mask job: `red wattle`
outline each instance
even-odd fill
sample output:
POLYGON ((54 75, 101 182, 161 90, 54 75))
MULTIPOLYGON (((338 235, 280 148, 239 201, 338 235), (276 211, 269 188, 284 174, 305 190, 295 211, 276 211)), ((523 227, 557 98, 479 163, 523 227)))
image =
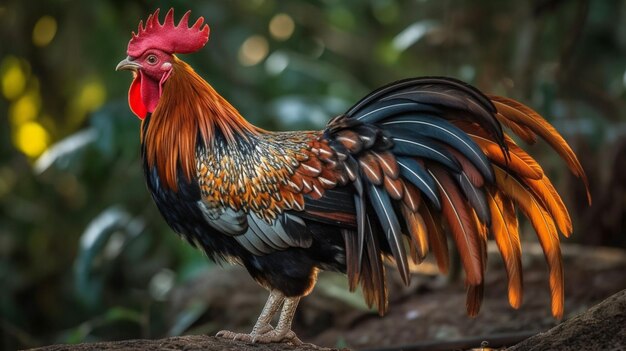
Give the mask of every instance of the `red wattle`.
POLYGON ((144 105, 141 93, 141 75, 137 74, 132 83, 129 92, 129 104, 132 111, 136 116, 142 120, 147 116, 148 111, 145 105, 144 105))

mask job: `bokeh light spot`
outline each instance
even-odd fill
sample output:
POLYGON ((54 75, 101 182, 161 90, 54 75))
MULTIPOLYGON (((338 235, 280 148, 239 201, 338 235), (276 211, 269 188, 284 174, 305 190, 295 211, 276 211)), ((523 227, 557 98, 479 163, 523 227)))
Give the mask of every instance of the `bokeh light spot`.
POLYGON ((281 13, 274 16, 271 20, 269 24, 269 29, 270 33, 275 39, 283 41, 289 39, 292 35, 294 31, 295 27, 294 21, 288 14, 281 13))
POLYGON ((373 14, 376 19, 381 23, 386 24, 391 24, 395 22, 398 18, 400 14, 400 9, 396 1, 392 0, 379 0, 372 3, 373 9, 373 14))
POLYGON ((15 131, 14 139, 15 141, 15 146, 26 155, 33 158, 42 154, 46 149, 49 143, 50 139, 48 132, 37 122, 32 121, 20 125, 15 131))
POLYGON ((100 80, 92 78, 82 85, 71 101, 67 116, 68 125, 73 126, 78 126, 83 122, 88 113, 90 113, 96 110, 103 105, 106 99, 106 89, 100 80))
POLYGON ((238 56, 239 61, 242 65, 247 66, 253 66, 257 64, 263 60, 268 54, 269 50, 269 45, 267 41, 263 36, 257 35, 253 35, 244 41, 239 51, 238 56))
POLYGON ((9 120, 13 126, 17 126, 30 121, 34 120, 37 116, 39 112, 40 106, 40 99, 37 93, 33 92, 29 92, 17 100, 10 106, 9 111, 9 120))
POLYGON ((97 81, 93 81, 84 85, 78 97, 78 101, 80 108, 87 112, 91 112, 102 106, 106 98, 106 91, 104 87, 101 82, 97 81))
POLYGON ((287 67, 289 63, 289 57, 284 53, 278 51, 271 54, 265 62, 265 66, 268 73, 273 75, 277 75, 283 72, 287 67))
POLYGON ((339 2, 336 2, 337 5, 332 8, 328 14, 329 18, 329 22, 338 28, 344 30, 350 31, 356 29, 357 21, 353 13, 347 8, 340 5, 339 6, 339 2))
POLYGON ((9 56, 5 58, 0 66, 2 90, 4 97, 9 100, 12 100, 18 97, 23 92, 26 85, 26 75, 22 68, 18 59, 12 56, 9 56))
POLYGON ((41 47, 47 46, 54 38, 56 34, 57 28, 57 23, 55 19, 51 16, 45 15, 38 20, 35 25, 33 29, 33 41, 34 45, 41 47))

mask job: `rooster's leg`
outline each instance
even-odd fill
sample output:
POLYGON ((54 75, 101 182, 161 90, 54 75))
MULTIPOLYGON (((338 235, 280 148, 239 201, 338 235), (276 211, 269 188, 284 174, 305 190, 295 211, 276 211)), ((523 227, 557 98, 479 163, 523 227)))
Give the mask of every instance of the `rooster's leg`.
POLYGON ((270 295, 251 333, 250 334, 240 333, 236 333, 225 330, 218 332, 216 336, 230 339, 247 341, 248 342, 253 342, 255 338, 270 332, 274 330, 270 324, 272 318, 283 303, 285 299, 284 294, 277 290, 271 290, 270 295))
POLYGON ((281 342, 289 342, 297 345, 302 344, 302 342, 291 329, 292 322, 300 297, 287 297, 285 300, 280 317, 275 329, 263 334, 253 337, 252 342, 264 343, 281 342))

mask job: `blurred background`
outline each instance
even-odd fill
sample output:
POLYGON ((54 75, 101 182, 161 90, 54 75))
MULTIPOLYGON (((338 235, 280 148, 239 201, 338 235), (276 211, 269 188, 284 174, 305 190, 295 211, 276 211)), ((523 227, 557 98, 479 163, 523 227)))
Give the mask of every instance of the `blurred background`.
MULTIPOLYGON (((131 74, 114 72, 115 65, 124 57, 131 30, 157 8, 175 7, 178 18, 189 8, 193 16, 204 16, 212 30, 208 45, 198 53, 182 57, 252 122, 268 130, 322 128, 329 118, 344 111, 366 93, 385 83, 410 76, 445 75, 468 81, 484 91, 516 98, 540 111, 563 135, 580 157, 590 179, 594 203, 589 209, 582 185, 568 173, 564 164, 541 144, 530 148, 554 180, 570 209, 576 230, 569 242, 589 250, 602 246, 625 248, 626 198, 626 1, 554 0, 510 1, 429 0, 305 1, 252 0, 187 2, 182 1, 62 0, 4 0, 0 2, 0 348, 13 349, 50 344, 216 332, 226 326, 244 331, 252 324, 267 294, 246 277, 212 264, 171 232, 159 215, 145 187, 139 159, 139 122, 126 105, 131 74), (227 307, 237 305, 236 315, 227 307)), ((301 315, 296 322, 310 341, 329 327, 348 330, 356 325, 355 319, 340 323, 332 311, 345 310, 371 316, 357 295, 348 294, 344 279, 329 275, 323 277, 307 310, 337 304, 328 314, 301 315)), ((378 343, 335 333, 323 340, 327 346, 372 346, 378 343)), ((549 315, 548 301, 539 305, 544 317, 549 315)), ((547 290, 547 277, 542 275, 541 286, 547 290)), ((613 280, 624 280, 623 272, 613 280)))

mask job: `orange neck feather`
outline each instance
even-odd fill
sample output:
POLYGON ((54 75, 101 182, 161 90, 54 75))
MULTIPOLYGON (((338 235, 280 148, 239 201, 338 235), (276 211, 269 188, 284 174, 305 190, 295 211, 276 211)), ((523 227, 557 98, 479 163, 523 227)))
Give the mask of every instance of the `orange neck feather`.
POLYGON ((143 124, 141 138, 145 151, 145 157, 149 168, 156 166, 162 184, 167 188, 177 191, 177 175, 179 166, 188 182, 195 176, 196 170, 195 154, 197 142, 202 142, 209 149, 217 128, 222 133, 228 142, 233 142, 236 137, 248 138, 262 131, 246 121, 232 105, 222 97, 187 64, 174 56, 172 61, 173 71, 171 75, 165 83, 163 93, 156 108, 151 117, 147 129, 143 124), (196 140, 199 134, 203 140, 196 140))

